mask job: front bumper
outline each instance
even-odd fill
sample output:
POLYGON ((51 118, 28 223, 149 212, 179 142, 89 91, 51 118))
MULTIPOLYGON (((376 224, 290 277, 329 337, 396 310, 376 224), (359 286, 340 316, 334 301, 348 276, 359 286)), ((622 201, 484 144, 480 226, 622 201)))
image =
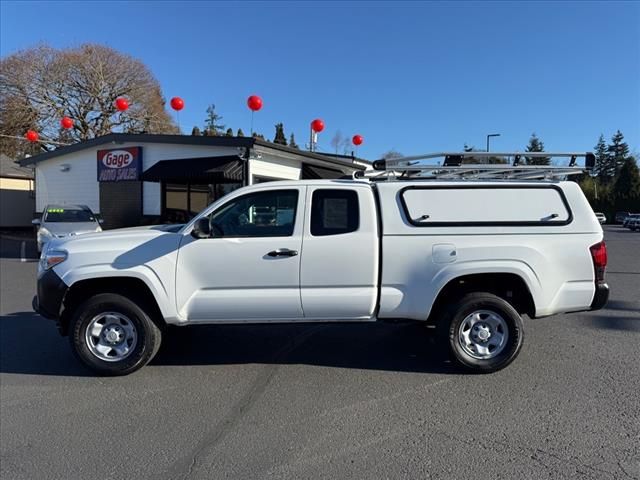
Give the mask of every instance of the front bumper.
POLYGON ((62 308, 62 303, 68 287, 56 273, 52 268, 40 276, 37 281, 37 295, 32 302, 33 309, 42 316, 49 319, 58 319, 62 308))
POLYGON ((590 307, 590 310, 598 310, 603 308, 606 304, 609 298, 610 290, 608 284, 604 283, 596 283, 596 289, 593 300, 590 307))

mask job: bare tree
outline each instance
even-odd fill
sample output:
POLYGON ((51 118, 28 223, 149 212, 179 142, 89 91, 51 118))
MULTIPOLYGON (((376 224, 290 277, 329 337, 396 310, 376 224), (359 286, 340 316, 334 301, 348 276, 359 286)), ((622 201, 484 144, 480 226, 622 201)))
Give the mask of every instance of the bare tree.
POLYGON ((334 135, 330 142, 330 144, 335 151, 336 156, 338 153, 339 148, 343 145, 344 140, 344 136, 340 130, 337 130, 334 135))
POLYGON ((337 130, 330 142, 330 144, 334 150, 336 155, 341 151, 343 155, 348 155, 351 146, 350 139, 346 136, 344 136, 340 130, 337 130))
POLYGON ((386 160, 389 159, 393 159, 400 158, 404 156, 403 154, 395 150, 391 149, 383 154, 381 158, 386 160))
POLYGON ((349 155, 352 147, 351 139, 347 137, 346 136, 343 140, 342 145, 342 151, 343 155, 349 155))
MULTIPOLYGON (((141 133, 179 133, 178 129, 165 109, 160 86, 147 67, 138 60, 107 47, 93 44, 86 44, 76 48, 57 50, 45 45, 21 51, 0 60, 0 134, 21 137, 29 129, 37 130, 42 141, 39 145, 40 151, 54 149, 60 143, 83 141, 112 132, 141 133), (74 126, 61 137, 60 120, 64 115, 73 118, 74 126), (119 112, 114 104, 118 97, 126 98, 131 106, 125 111, 119 112)), ((23 140, 1 137, 0 152, 16 157, 26 154, 29 148, 23 140)))

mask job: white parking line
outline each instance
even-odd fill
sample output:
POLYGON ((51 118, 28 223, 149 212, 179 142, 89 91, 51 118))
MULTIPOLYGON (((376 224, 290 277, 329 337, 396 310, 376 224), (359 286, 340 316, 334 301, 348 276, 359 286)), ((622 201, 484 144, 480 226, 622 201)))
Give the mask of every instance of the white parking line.
POLYGON ((20 260, 21 262, 25 262, 27 261, 26 256, 26 241, 22 241, 21 243, 20 252, 20 256, 21 256, 20 260))

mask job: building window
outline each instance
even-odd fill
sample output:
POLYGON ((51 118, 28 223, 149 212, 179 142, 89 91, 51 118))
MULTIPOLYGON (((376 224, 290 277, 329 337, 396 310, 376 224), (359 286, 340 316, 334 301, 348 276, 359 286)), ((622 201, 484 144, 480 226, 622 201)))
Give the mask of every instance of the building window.
POLYGON ((183 223, 187 222, 211 203, 243 185, 240 183, 222 183, 208 184, 176 183, 164 183, 164 204, 163 219, 168 222, 173 223, 183 223))
POLYGON ((312 207, 310 231, 313 236, 322 236, 342 234, 353 232, 357 230, 359 226, 359 207, 357 194, 354 190, 336 189, 321 189, 313 191, 312 202, 312 207))
POLYGON ((185 223, 191 218, 188 214, 188 186, 185 184, 166 184, 164 191, 164 204, 163 219, 170 223, 185 223))
POLYGON ((212 195, 211 185, 189 185, 189 203, 187 210, 192 214, 196 214, 206 208, 211 202, 215 195, 212 195))

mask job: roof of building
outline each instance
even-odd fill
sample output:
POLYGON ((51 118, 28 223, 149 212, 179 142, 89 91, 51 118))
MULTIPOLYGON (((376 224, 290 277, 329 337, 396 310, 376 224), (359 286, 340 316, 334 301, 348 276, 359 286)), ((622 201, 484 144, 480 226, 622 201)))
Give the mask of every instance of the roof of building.
POLYGON ((26 158, 20 161, 21 166, 33 165, 39 162, 89 148, 111 143, 115 144, 128 142, 133 143, 158 143, 234 147, 254 148, 256 146, 282 151, 338 165, 362 169, 362 165, 355 164, 353 160, 369 163, 364 159, 313 152, 298 149, 251 137, 203 136, 156 134, 141 134, 112 133, 73 144, 26 158))
POLYGON ((359 162, 363 162, 367 164, 371 164, 372 162, 368 160, 358 157, 351 155, 339 154, 320 151, 321 152, 316 152, 319 154, 328 157, 336 158, 341 159, 345 159, 354 160, 359 162))
POLYGON ((0 177, 11 178, 16 178, 33 179, 33 174, 32 169, 28 168, 22 166, 13 159, 8 156, 4 154, 0 154, 0 177))

